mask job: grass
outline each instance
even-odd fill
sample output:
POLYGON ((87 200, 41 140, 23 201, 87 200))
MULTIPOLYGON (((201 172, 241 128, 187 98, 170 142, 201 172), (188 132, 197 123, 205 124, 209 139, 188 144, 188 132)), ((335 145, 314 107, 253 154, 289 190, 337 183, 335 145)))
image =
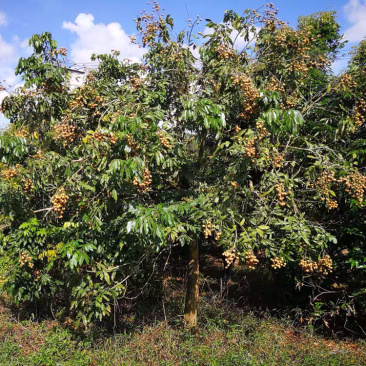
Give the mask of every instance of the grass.
POLYGON ((0 311, 0 365, 13 366, 18 365, 87 366, 118 365, 235 365, 246 366, 263 365, 317 365, 337 366, 366 365, 366 344, 362 342, 337 342, 314 335, 309 331, 294 329, 289 323, 273 318, 261 319, 251 315, 239 315, 226 317, 224 310, 216 312, 216 317, 206 316, 205 307, 201 316, 199 330, 195 335, 184 329, 177 320, 175 325, 165 321, 160 321, 139 328, 130 333, 109 334, 97 326, 85 335, 77 335, 73 330, 54 321, 45 321, 40 323, 15 321, 8 309, 2 307, 0 311))

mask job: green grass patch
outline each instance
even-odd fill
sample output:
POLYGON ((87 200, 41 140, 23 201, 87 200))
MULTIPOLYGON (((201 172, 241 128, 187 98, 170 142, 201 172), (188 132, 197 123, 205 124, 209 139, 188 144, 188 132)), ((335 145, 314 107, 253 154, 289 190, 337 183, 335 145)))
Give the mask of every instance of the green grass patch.
POLYGON ((45 365, 55 366, 150 365, 241 365, 255 366, 260 365, 316 365, 337 366, 366 365, 366 346, 364 342, 339 342, 312 335, 310 331, 294 329, 290 324, 273 318, 261 319, 252 315, 238 316, 234 319, 226 320, 222 316, 211 318, 201 317, 201 327, 195 335, 178 325, 172 326, 165 322, 160 322, 137 329, 131 333, 112 334, 107 336, 96 327, 85 335, 76 335, 74 331, 55 322, 46 321, 41 323, 17 322, 6 309, 2 307, 0 317, 0 365, 8 366, 45 365))

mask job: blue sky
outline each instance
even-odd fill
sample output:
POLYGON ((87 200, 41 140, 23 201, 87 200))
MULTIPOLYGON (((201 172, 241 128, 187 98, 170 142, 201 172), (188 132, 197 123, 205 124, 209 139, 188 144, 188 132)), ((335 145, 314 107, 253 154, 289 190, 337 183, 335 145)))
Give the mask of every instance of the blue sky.
MULTIPOLYGON (((70 59, 80 64, 88 62, 91 52, 108 52, 112 49, 117 49, 122 52, 122 56, 137 59, 141 58, 143 52, 135 46, 130 46, 128 35, 135 33, 135 24, 133 20, 142 9, 150 7, 145 0, 124 1, 120 0, 0 0, 0 80, 6 79, 9 85, 19 82, 19 77, 15 77, 13 71, 19 57, 28 55, 30 51, 27 45, 28 39, 32 34, 47 31, 51 32, 61 46, 66 47, 69 51, 70 59)), ((298 1, 278 0, 272 2, 279 10, 279 17, 296 27, 297 16, 310 14, 318 11, 335 10, 338 14, 338 21, 342 27, 342 31, 350 42, 346 46, 347 51, 366 36, 366 0, 316 0, 298 1)), ((209 0, 197 0, 167 1, 163 0, 158 3, 165 9, 165 14, 171 14, 175 20, 177 32, 187 26, 188 17, 194 18, 198 15, 219 22, 222 18, 225 10, 232 9, 241 14, 246 8, 258 8, 266 2, 259 0, 229 0, 225 1, 209 0)), ((334 65, 334 70, 338 71, 347 64, 347 58, 334 65)), ((204 21, 196 31, 204 31, 204 21)), ((4 97, 4 92, 0 94, 0 99, 4 97)))

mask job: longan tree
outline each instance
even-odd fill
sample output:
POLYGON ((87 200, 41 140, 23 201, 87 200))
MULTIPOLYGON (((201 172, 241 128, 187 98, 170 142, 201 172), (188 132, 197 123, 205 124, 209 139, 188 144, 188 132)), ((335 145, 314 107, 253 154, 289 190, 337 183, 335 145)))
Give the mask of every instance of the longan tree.
POLYGON ((226 268, 240 261, 251 270, 259 272, 262 268, 285 273, 290 283, 311 287, 314 293, 312 303, 325 322, 329 314, 355 315, 364 302, 364 213, 366 181, 363 156, 365 149, 365 48, 363 43, 355 50, 348 68, 341 76, 333 76, 330 65, 344 45, 334 13, 328 12, 300 18, 297 30, 277 18, 277 10, 271 5, 261 10, 247 10, 242 16, 232 11, 226 12, 222 23, 207 22, 210 34, 193 34, 201 19, 191 20, 191 28, 175 36, 173 19, 163 14, 156 2, 151 13, 143 12, 136 20, 139 35, 131 39, 147 50, 141 63, 121 62, 117 50, 108 55, 93 55, 100 65, 89 73, 83 86, 70 89, 65 49, 59 48, 49 33, 32 37, 33 56, 19 61, 17 72, 23 76, 26 87, 2 101, 2 109, 12 124, 0 139, 2 165, 0 185, 2 250, 12 259, 4 287, 17 303, 40 303, 75 310, 77 318, 85 323, 110 315, 118 299, 145 288, 147 278, 156 271, 156 259, 165 249, 177 245, 188 246, 190 255, 184 320, 192 327, 196 325, 199 282, 199 248, 208 243, 222 249, 226 268), (238 40, 245 44, 242 50, 236 46, 238 40))

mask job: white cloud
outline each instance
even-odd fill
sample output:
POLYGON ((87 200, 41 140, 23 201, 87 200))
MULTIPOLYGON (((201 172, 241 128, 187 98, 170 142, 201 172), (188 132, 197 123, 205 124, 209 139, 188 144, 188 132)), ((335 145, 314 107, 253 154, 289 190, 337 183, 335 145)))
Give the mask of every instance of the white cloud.
POLYGON ((352 42, 358 42, 362 40, 366 37, 366 0, 350 0, 344 7, 344 11, 347 18, 352 25, 348 28, 346 30, 344 34, 346 39, 352 42))
MULTIPOLYGON (((13 36, 11 40, 6 40, 0 33, 0 81, 7 90, 0 92, 0 104, 4 98, 9 95, 8 91, 12 92, 14 89, 14 85, 19 86, 20 77, 15 75, 14 71, 17 64, 18 60, 21 56, 26 56, 30 53, 30 49, 26 44, 27 40, 22 40, 17 36, 13 36)), ((0 129, 4 128, 8 122, 0 112, 0 129)), ((4 12, 0 12, 0 25, 6 25, 6 16, 4 12)))
POLYGON ((5 13, 0 11, 0 26, 6 26, 7 24, 7 18, 5 13))
POLYGON ((139 61, 142 57, 145 51, 137 45, 131 43, 129 36, 125 32, 120 24, 116 22, 107 24, 99 23, 94 23, 94 16, 91 14, 80 13, 76 18, 74 22, 64 22, 62 27, 76 34, 77 38, 75 42, 71 44, 71 60, 77 63, 85 63, 90 62, 90 56, 94 53, 109 53, 113 49, 121 52, 120 59, 128 58, 134 61, 139 61))

